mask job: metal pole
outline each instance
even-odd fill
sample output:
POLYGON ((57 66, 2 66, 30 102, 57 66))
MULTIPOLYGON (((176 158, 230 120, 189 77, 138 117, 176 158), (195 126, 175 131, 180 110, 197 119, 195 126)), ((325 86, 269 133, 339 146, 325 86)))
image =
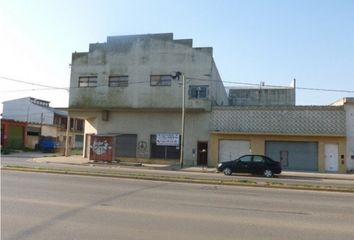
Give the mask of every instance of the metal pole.
POLYGON ((183 73, 182 74, 182 115, 181 132, 181 139, 180 156, 180 168, 183 168, 183 164, 184 150, 184 139, 185 121, 185 77, 183 73))
POLYGON ((68 157, 69 155, 69 137, 70 121, 70 116, 68 112, 67 121, 66 137, 65 146, 65 157, 68 157))

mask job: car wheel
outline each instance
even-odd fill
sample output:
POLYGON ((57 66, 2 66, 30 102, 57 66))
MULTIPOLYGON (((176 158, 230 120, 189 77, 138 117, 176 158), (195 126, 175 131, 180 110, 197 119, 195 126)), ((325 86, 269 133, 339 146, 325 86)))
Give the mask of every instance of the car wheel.
POLYGON ((264 169, 263 175, 266 177, 272 177, 273 175, 273 174, 272 170, 268 169, 266 169, 265 171, 264 169))
POLYGON ((223 171, 224 174, 227 175, 231 175, 232 173, 231 169, 229 168, 225 168, 223 171))

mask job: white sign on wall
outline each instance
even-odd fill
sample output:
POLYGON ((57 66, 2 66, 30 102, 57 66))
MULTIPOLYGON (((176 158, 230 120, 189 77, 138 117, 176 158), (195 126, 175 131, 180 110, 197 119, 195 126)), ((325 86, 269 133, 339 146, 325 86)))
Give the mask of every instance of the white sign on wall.
POLYGON ((179 146, 179 134, 171 133, 157 133, 156 136, 156 145, 159 146, 179 146))

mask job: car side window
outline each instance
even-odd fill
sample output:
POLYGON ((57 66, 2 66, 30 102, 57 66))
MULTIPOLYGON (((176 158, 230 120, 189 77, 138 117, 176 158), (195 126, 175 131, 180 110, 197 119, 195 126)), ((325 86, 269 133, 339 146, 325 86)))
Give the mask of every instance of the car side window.
POLYGON ((257 163, 261 163, 265 162, 264 158, 261 156, 253 156, 253 162, 257 163))
POLYGON ((251 162, 252 156, 246 155, 247 156, 240 157, 239 160, 240 162, 247 163, 251 162))

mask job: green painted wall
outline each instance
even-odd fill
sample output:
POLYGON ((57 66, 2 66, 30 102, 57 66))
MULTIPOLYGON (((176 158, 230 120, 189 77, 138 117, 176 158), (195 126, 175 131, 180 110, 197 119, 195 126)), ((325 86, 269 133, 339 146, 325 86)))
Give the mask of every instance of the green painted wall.
POLYGON ((23 133, 24 129, 23 127, 15 126, 10 126, 8 132, 8 142, 7 146, 10 148, 16 149, 20 149, 24 147, 23 142, 24 144, 23 133))

